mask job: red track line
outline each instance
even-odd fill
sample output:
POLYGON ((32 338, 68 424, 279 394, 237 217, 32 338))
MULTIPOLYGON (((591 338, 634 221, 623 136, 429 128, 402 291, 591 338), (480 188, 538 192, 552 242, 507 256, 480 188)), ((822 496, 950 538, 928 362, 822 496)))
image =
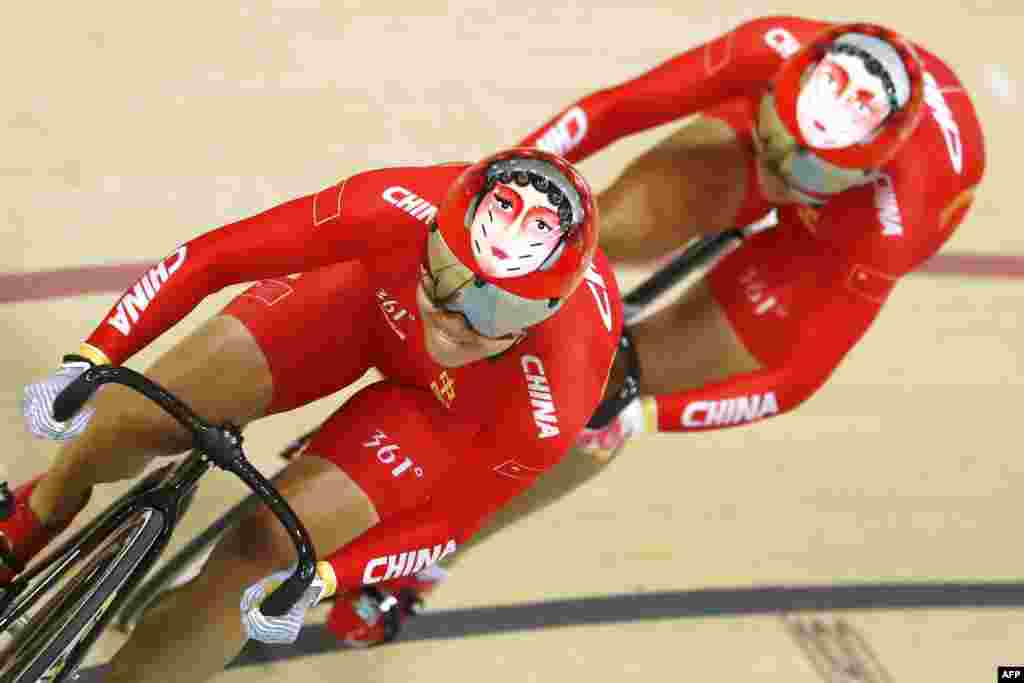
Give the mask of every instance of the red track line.
MULTIPOLYGON (((0 304, 51 299, 103 293, 115 293, 125 291, 152 263, 126 263, 33 272, 0 274, 0 304)), ((921 267, 915 274, 969 276, 1004 278, 1024 278, 1024 256, 958 253, 936 255, 921 267)))
POLYGON ((940 252, 915 272, 929 274, 944 275, 979 276, 985 277, 1014 278, 1024 277, 1024 256, 1009 255, 955 253, 941 254, 940 252))
POLYGON ((93 266, 55 270, 19 273, 0 274, 0 303, 10 303, 78 296, 82 295, 125 291, 153 263, 134 263, 93 266))

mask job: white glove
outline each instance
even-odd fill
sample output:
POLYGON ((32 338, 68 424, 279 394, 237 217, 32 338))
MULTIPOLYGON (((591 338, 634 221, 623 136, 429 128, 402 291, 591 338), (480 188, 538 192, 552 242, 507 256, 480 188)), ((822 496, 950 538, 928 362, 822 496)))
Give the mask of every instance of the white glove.
POLYGON ((261 613, 259 608, 269 594, 278 588, 293 572, 296 565, 292 565, 289 569, 277 572, 249 587, 244 593, 240 604, 242 615, 241 619, 248 638, 270 644, 290 644, 296 641, 303 624, 306 612, 324 599, 333 595, 336 589, 336 580, 333 569, 329 563, 322 561, 317 563, 316 575, 311 585, 289 612, 279 617, 269 617, 261 613))
POLYGON ((22 412, 27 427, 32 434, 38 437, 61 441, 73 438, 83 432, 96 409, 85 407, 65 422, 59 422, 53 418, 53 405, 56 398, 73 380, 92 367, 90 362, 84 360, 64 362, 57 370, 46 379, 27 385, 24 389, 22 403, 22 412))

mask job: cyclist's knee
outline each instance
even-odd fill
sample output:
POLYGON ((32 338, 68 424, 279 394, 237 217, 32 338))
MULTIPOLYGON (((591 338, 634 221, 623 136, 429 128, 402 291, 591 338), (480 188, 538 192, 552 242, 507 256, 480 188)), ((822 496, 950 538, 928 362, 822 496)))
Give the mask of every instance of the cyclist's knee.
POLYGON ((730 228, 745 197, 747 165, 745 148, 729 125, 715 118, 699 117, 632 161, 623 172, 598 198, 602 224, 600 245, 613 262, 641 262, 662 256, 699 236, 730 228))
POLYGON ((240 565, 249 566, 263 570, 275 571, 295 561, 295 549, 276 517, 268 509, 260 508, 245 517, 222 537, 210 558, 210 566, 226 563, 236 568, 240 565))
MULTIPOLYGON (((158 408, 130 390, 119 386, 109 386, 102 389, 93 401, 96 412, 87 430, 77 439, 67 442, 62 449, 62 456, 97 465, 109 461, 145 463, 154 455, 171 455, 183 452, 191 446, 191 439, 186 431, 173 419, 158 408)), ((105 478, 100 481, 111 481, 105 478)))
POLYGON ((187 450, 191 442, 186 433, 170 418, 153 409, 129 390, 119 386, 103 387, 92 403, 96 412, 85 432, 76 438, 63 443, 58 457, 53 465, 54 469, 64 471, 69 477, 80 478, 92 483, 113 482, 137 476, 154 455, 169 455, 187 450))

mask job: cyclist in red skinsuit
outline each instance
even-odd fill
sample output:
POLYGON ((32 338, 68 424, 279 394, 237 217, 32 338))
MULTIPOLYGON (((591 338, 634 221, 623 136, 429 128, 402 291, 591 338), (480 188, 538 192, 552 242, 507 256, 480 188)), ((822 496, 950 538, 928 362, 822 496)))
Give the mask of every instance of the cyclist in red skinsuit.
MULTIPOLYGON (((423 571, 462 545, 482 521, 564 455, 600 399, 621 330, 622 308, 614 277, 597 246, 596 212, 586 182, 562 159, 538 150, 513 150, 476 164, 387 169, 362 173, 332 187, 198 237, 177 248, 120 299, 79 350, 83 359, 121 364, 191 311, 206 295, 233 284, 268 277, 236 298, 218 318, 243 327, 249 355, 265 365, 272 387, 263 415, 287 411, 340 390, 375 366, 386 378, 359 391, 325 423, 302 457, 290 464, 278 484, 308 527, 339 591, 386 583, 423 571), (299 480, 290 471, 317 473, 299 480)), ((192 588, 191 615, 180 609, 176 627, 145 623, 112 663, 116 680, 172 680, 206 680, 245 642, 238 621, 238 592, 216 587, 214 578, 192 588), (182 651, 199 653, 186 667, 175 661, 182 651), (173 648, 159 644, 170 629, 177 633, 173 648)), ((274 569, 288 553, 263 553, 265 527, 252 524, 221 544, 207 572, 244 585, 274 569)), ((54 534, 53 526, 43 527, 28 506, 30 488, 17 492, 21 528, 0 522, 4 535, 37 545, 54 534)), ((195 392, 244 397, 258 373, 233 386, 230 377, 207 381, 195 392)), ((112 476, 91 471, 66 484, 73 493, 112 476)), ((138 417, 119 416, 127 432, 138 417)), ((88 441, 100 429, 93 424, 80 440, 88 441)))
MULTIPOLYGON (((787 412, 811 396, 868 328, 898 280, 935 254, 964 218, 984 171, 985 153, 981 128, 967 92, 948 65, 919 46, 925 111, 918 126, 871 183, 832 194, 806 195, 781 203, 764 191, 755 140, 759 106, 784 60, 834 24, 793 17, 768 17, 746 23, 728 34, 678 56, 633 81, 587 96, 522 141, 558 151, 574 162, 582 161, 622 137, 696 113, 727 123, 746 152, 746 198, 724 226, 692 226, 680 236, 677 224, 662 227, 679 244, 692 235, 755 223, 777 208, 778 225, 752 238, 710 272, 711 293, 742 342, 761 368, 681 392, 659 391, 655 397, 658 431, 706 430, 741 424, 787 412)), ((601 244, 613 262, 633 255, 617 253, 614 227, 606 225, 601 244)), ((646 364, 643 342, 636 340, 644 375, 664 375, 656 360, 646 364)))
MULTIPOLYGON (((889 153, 876 168, 839 157, 824 159, 841 170, 797 158, 771 139, 781 134, 762 107, 769 89, 797 95, 781 67, 795 64, 804 48, 838 25, 790 17, 769 17, 746 23, 730 33, 680 55, 632 81, 585 96, 522 141, 582 161, 622 137, 697 113, 700 118, 640 158, 597 200, 602 213, 601 245, 613 262, 626 263, 662 257, 695 237, 754 223, 777 211, 777 225, 750 238, 723 260, 682 300, 630 328, 611 380, 603 425, 596 414, 573 452, 521 496, 498 512, 474 542, 548 503, 597 474, 632 434, 655 431, 703 431, 751 423, 790 411, 819 389, 872 323, 898 279, 932 256, 962 220, 984 171, 984 147, 980 127, 966 92, 950 69, 930 53, 916 46, 918 66, 893 85, 893 97, 904 96, 903 110, 882 124, 911 136, 879 149, 852 147, 871 162, 889 153), (640 372, 628 391, 629 347, 635 351, 640 372)), ((857 68, 857 54, 840 53, 824 84, 857 77, 838 70, 857 68)), ((876 103, 851 87, 868 108, 890 105, 883 88, 876 103)), ((848 26, 840 32, 885 33, 873 27, 848 26)), ((852 47, 872 47, 870 36, 851 42, 852 47)))
POLYGON ((602 214, 601 246, 613 264, 645 264, 666 256, 694 238, 756 223, 776 210, 777 225, 747 239, 678 301, 628 328, 602 406, 572 454, 494 518, 474 541, 565 494, 599 472, 633 434, 657 431, 690 432, 748 424, 791 411, 817 391, 870 326, 900 279, 932 256, 963 221, 985 170, 985 148, 981 128, 969 95, 951 69, 939 57, 885 29, 780 16, 759 18, 679 55, 628 82, 594 92, 572 104, 522 141, 582 161, 628 135, 692 115, 696 118, 630 164, 597 201, 602 214), (839 110, 819 101, 817 111, 799 98, 814 85, 838 100, 849 96, 855 107, 839 110), (846 139, 862 120, 878 126, 861 141, 846 139), (866 52, 892 83, 873 75, 861 53, 866 52))

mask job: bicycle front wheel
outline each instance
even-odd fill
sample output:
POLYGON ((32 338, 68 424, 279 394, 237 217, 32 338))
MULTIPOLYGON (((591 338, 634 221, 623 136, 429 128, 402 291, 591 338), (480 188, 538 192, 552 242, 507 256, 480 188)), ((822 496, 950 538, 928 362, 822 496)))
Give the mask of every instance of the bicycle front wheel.
POLYGON ((170 592, 191 580, 200 571, 207 558, 223 534, 230 529, 244 516, 260 504, 259 497, 250 495, 233 507, 194 538, 135 588, 125 600, 118 612, 114 626, 124 632, 130 632, 149 609, 156 606, 170 592))
POLYGON ((0 683, 59 683, 69 679, 111 616, 110 608, 130 585, 137 569, 158 540, 165 527, 164 514, 157 509, 144 508, 129 516, 81 562, 81 568, 58 589, 42 599, 37 610, 19 633, 0 665, 0 683))

